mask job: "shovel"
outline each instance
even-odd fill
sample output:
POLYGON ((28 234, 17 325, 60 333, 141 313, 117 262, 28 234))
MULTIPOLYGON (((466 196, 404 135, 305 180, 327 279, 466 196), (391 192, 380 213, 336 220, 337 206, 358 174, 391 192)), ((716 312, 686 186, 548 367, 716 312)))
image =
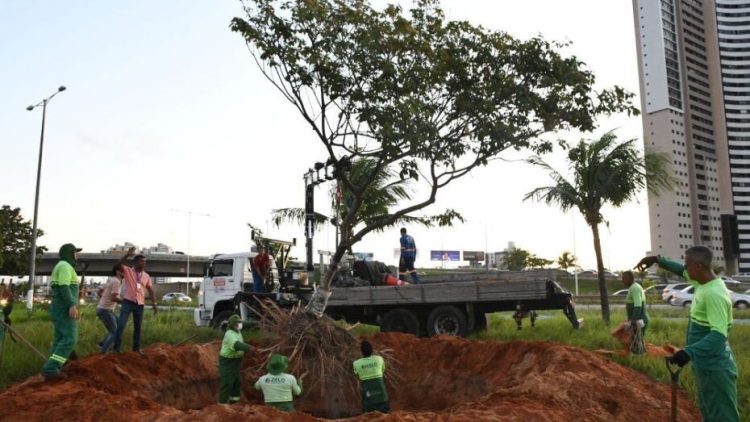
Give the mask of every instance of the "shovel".
POLYGON ((665 363, 668 370, 670 374, 671 380, 671 422, 677 422, 677 393, 678 387, 679 377, 682 367, 677 366, 677 369, 673 369, 673 367, 668 358, 665 358, 665 363))

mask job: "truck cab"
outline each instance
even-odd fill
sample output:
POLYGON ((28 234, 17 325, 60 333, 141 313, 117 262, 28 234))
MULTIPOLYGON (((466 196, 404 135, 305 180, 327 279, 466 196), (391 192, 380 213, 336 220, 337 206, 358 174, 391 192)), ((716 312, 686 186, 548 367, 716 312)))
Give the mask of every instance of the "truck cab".
MULTIPOLYGON (((221 254, 213 256, 211 260, 206 266, 204 277, 200 285, 198 297, 198 306, 194 312, 194 319, 197 326, 207 326, 218 327, 230 317, 235 311, 235 304, 234 299, 238 292, 253 292, 252 260, 258 254, 254 246, 252 251, 229 254, 221 254)), ((274 288, 267 290, 278 290, 278 284, 279 276, 275 261, 272 256, 271 263, 271 280, 274 288)))

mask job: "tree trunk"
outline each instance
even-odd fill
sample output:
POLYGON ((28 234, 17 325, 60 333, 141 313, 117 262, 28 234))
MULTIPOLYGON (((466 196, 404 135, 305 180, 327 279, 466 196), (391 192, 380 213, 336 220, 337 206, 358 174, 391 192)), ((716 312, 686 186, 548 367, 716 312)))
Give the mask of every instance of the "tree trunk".
POLYGON ((598 227, 598 223, 590 224, 593 235, 594 245, 597 262, 597 267, 598 277, 600 296, 601 310, 603 321, 608 325, 610 321, 610 313, 606 283, 600 240, 598 227))

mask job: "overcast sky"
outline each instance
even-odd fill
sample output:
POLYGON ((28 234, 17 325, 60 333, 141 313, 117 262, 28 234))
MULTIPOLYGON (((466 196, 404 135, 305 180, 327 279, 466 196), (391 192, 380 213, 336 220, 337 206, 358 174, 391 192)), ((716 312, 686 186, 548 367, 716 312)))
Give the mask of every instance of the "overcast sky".
MULTIPOLYGON (((278 238, 295 238, 304 246, 303 229, 293 226, 275 228, 268 223, 272 208, 304 206, 302 172, 326 154, 304 122, 258 72, 241 38, 228 30, 229 19, 242 13, 238 2, 232 0, 68 1, 4 0, 0 21, 0 150, 2 155, 0 203, 21 207, 26 218, 32 217, 41 112, 24 110, 64 84, 69 88, 49 105, 38 225, 47 232, 40 242, 54 250, 68 241, 95 252, 126 240, 145 247, 163 241, 178 250, 188 251, 188 218, 172 209, 191 210, 212 215, 192 218, 191 253, 202 254, 247 250, 251 240, 245 222, 252 222, 278 238)), ((450 207, 463 213, 468 222, 450 229, 409 228, 422 252, 417 264, 427 267, 430 249, 475 250, 503 250, 509 241, 552 260, 564 250, 573 250, 575 225, 576 251, 584 268, 596 266, 590 232, 581 218, 542 204, 521 201, 525 193, 550 181, 544 171, 518 163, 494 162, 441 191, 434 212, 450 207)), ((573 42, 568 51, 580 57, 595 72, 600 88, 618 84, 638 94, 638 78, 631 2, 591 0, 460 0, 443 2, 447 15, 525 38, 540 34, 552 40, 573 42)), ((650 246, 645 193, 639 203, 604 212, 611 225, 601 228, 605 265, 614 269, 631 268, 650 246)), ((370 236, 354 250, 375 253, 375 258, 394 264, 393 248, 398 247, 397 230, 370 236)), ((593 137, 615 127, 622 138, 642 138, 640 118, 618 116, 602 120, 593 137)), ((332 247, 334 232, 325 230, 315 240, 315 250, 332 247)), ((325 188, 318 188, 317 204, 327 203, 325 188)), ((547 158, 564 170, 560 155, 547 158)), ((305 250, 298 246, 294 255, 303 259, 305 250)), ((560 134, 574 143, 579 135, 560 134)))

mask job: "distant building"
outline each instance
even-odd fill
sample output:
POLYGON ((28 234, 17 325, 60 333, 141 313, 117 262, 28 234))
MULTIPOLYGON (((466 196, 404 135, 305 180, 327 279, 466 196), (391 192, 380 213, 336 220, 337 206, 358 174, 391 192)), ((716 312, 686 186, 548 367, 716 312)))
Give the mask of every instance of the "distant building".
POLYGON ((512 242, 508 242, 508 246, 505 250, 497 252, 492 252, 488 254, 488 264, 489 268, 495 268, 501 270, 505 270, 508 268, 504 263, 504 259, 507 254, 511 251, 515 249, 515 242, 510 241, 512 242))

